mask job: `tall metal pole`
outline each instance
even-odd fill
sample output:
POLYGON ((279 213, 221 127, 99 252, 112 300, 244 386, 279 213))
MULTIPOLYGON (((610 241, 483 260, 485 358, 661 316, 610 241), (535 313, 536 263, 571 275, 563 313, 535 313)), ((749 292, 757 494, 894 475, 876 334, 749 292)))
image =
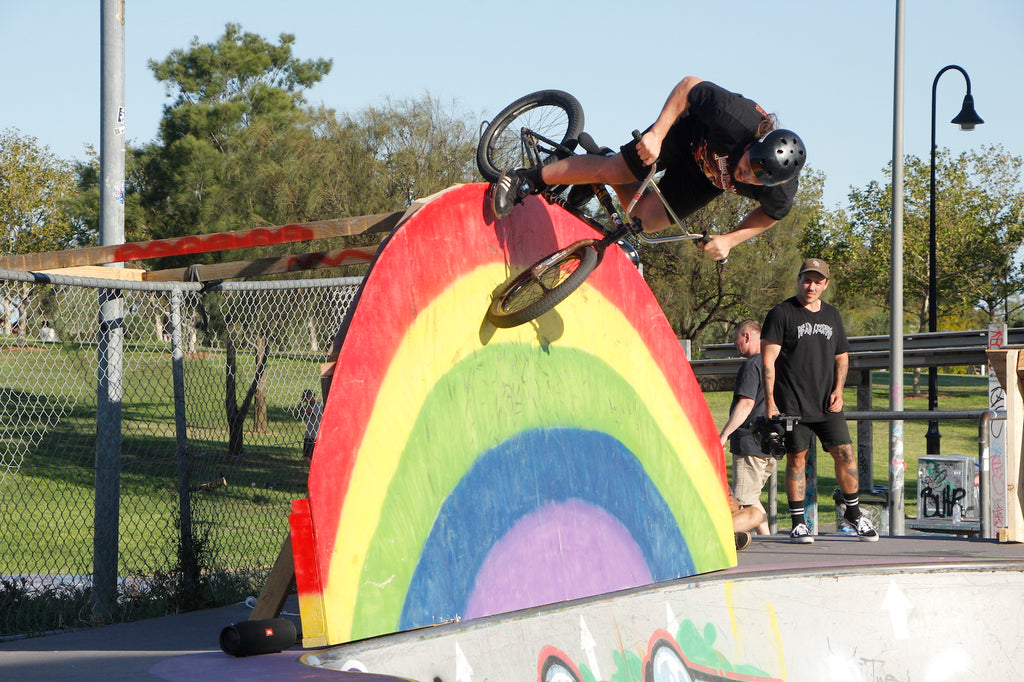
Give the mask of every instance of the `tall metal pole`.
POLYGON ((100 153, 101 175, 100 220, 100 245, 124 244, 125 127, 125 31, 124 20, 125 0, 102 0, 101 35, 101 108, 100 153))
MULTIPOLYGON (((123 349, 123 299, 120 289, 100 289, 98 295, 99 314, 97 388, 97 422, 94 530, 93 607, 95 615, 102 621, 113 621, 117 606, 119 499, 120 488, 123 349)), ((124 243, 125 114, 124 110, 124 0, 103 0, 101 10, 101 71, 100 154, 101 168, 100 241, 103 246, 124 243)))
MULTIPOLYGON (((904 0, 897 0, 895 24, 894 107, 893 132, 892 211, 890 321, 890 412, 902 412, 904 408, 903 379, 903 195, 904 176, 903 143, 904 54, 904 35, 905 31, 904 0)), ((890 454, 889 477, 890 503, 890 535, 899 536, 905 533, 904 489, 905 469, 903 420, 892 420, 890 424, 890 454)))

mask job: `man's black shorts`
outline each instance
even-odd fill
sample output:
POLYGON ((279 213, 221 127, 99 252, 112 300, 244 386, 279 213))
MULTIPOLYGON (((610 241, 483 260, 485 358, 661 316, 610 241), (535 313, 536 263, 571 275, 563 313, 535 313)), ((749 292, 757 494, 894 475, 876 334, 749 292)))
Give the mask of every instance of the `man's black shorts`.
MULTIPOLYGON (((659 182, 659 187, 670 205, 681 220, 688 217, 724 192, 711 183, 699 168, 689 148, 689 143, 682 133, 685 126, 676 123, 670 130, 663 143, 658 164, 659 169, 666 169, 659 182)), ((644 180, 651 169, 640 160, 634 140, 622 146, 620 151, 627 165, 638 180, 644 180)))
POLYGON ((851 444, 852 442, 844 413, 830 413, 825 420, 808 423, 801 422, 795 425, 793 431, 786 434, 785 440, 786 450, 789 454, 809 450, 813 437, 817 436, 820 440, 824 449, 828 451, 837 446, 851 444))

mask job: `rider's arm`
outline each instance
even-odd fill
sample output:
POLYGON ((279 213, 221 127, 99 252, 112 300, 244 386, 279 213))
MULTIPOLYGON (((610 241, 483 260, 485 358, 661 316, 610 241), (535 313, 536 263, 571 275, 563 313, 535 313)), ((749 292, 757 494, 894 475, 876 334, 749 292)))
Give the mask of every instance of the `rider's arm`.
POLYGON ((776 362, 781 350, 781 345, 776 343, 772 343, 762 340, 761 348, 763 376, 763 384, 765 395, 765 416, 770 419, 774 415, 780 413, 775 403, 774 392, 776 375, 775 366, 776 362))
POLYGON ((838 412, 842 411, 844 406, 843 393, 849 365, 849 356, 847 352, 835 355, 836 369, 835 385, 831 394, 828 408, 830 412, 838 412))
POLYGON ((637 146, 640 158, 646 166, 658 160, 662 143, 670 128, 685 111, 689 103, 689 94, 693 87, 703 81, 699 78, 694 76, 687 76, 675 86, 669 95, 657 119, 650 129, 644 134, 637 146))
POLYGON ((725 234, 711 236, 709 241, 704 246, 705 253, 714 260, 718 261, 726 258, 733 247, 758 235, 775 225, 778 221, 768 216, 761 207, 757 207, 747 215, 735 230, 725 234))

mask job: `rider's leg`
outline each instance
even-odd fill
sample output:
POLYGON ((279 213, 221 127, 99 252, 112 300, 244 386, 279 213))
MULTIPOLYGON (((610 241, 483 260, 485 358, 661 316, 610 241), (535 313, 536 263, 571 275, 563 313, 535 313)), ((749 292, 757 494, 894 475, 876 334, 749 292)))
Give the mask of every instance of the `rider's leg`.
POLYGON ((516 204, 520 203, 527 195, 543 191, 548 185, 573 185, 598 183, 613 185, 636 182, 635 177, 619 154, 609 157, 594 155, 583 155, 568 157, 540 167, 505 170, 491 188, 492 210, 496 218, 501 219, 508 215, 516 204))
POLYGON ((541 178, 546 185, 608 184, 613 186, 636 182, 636 178, 620 154, 605 156, 588 154, 569 157, 541 166, 541 178))
MULTIPOLYGON (((671 226, 671 220, 665 206, 657 195, 653 192, 647 192, 637 203, 632 212, 633 216, 639 218, 644 232, 649 233, 657 232, 671 226)), ((640 183, 633 183, 626 186, 613 186, 623 206, 627 207, 640 183)))

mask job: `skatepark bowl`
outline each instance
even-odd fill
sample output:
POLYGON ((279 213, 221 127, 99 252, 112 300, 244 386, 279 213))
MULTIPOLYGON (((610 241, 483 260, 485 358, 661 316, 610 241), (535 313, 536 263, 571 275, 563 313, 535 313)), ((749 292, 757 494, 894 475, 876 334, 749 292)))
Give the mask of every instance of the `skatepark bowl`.
POLYGON ((716 680, 928 680, 1024 680, 1024 614, 1020 608, 1024 587, 1024 550, 1019 546, 935 536, 884 538, 878 543, 860 543, 850 537, 823 535, 811 546, 793 546, 785 536, 757 537, 751 549, 740 553, 740 567, 651 586, 508 614, 417 630, 333 647, 301 656, 304 664, 337 670, 355 669, 422 680, 533 680, 548 682, 579 680, 707 681, 716 680))

